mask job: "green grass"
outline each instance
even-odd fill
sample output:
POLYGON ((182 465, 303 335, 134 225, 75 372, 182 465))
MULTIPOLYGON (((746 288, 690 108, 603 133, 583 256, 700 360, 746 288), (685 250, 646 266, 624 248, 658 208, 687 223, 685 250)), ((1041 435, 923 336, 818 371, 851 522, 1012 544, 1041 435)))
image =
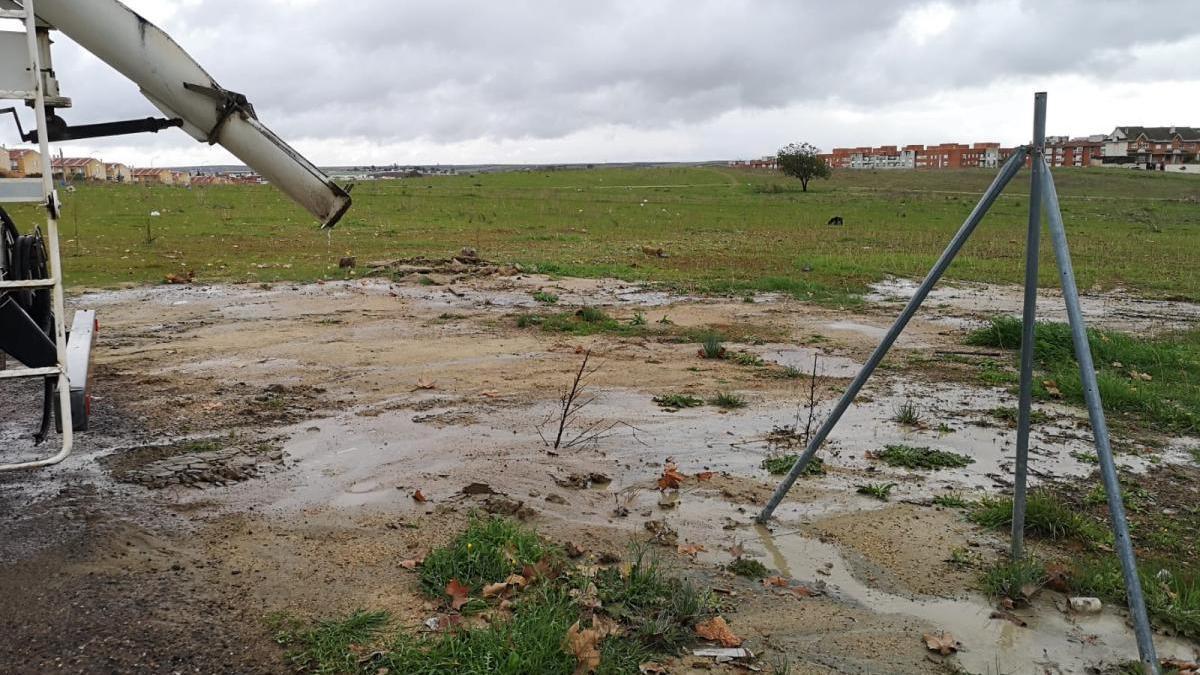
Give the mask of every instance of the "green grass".
POLYGON ((763 359, 758 355, 747 352, 738 352, 729 357, 729 358, 739 365, 753 367, 761 367, 765 365, 763 359))
POLYGON ((710 402, 713 405, 725 409, 736 409, 746 407, 748 403, 745 398, 735 393, 727 392, 718 392, 710 402))
MULTIPOLYGON (((308 629, 295 619, 271 617, 277 641, 288 649, 287 659, 298 670, 325 674, 386 672, 425 675, 446 673, 523 675, 529 673, 567 675, 577 671, 576 657, 564 648, 565 635, 576 621, 587 627, 593 613, 619 623, 621 634, 607 638, 599 645, 601 661, 597 674, 635 675, 641 663, 678 654, 695 641, 694 625, 712 612, 715 604, 709 594, 663 567, 645 545, 634 546, 628 566, 599 568, 592 576, 564 570, 560 576, 539 578, 511 598, 511 614, 493 612, 487 622, 463 623, 447 631, 430 632, 396 624, 386 612, 357 612, 348 618, 321 622, 308 629), (587 597, 592 597, 599 608, 588 610, 587 597)), ((452 578, 469 581, 476 596, 481 583, 491 583, 527 562, 558 559, 558 551, 533 532, 510 520, 474 518, 464 533, 446 546, 430 552, 421 568, 421 588, 431 599, 444 600, 442 581, 452 578)), ((498 601, 474 597, 471 602, 488 609, 498 601)))
MULTIPOLYGON (((1156 624, 1168 627, 1191 640, 1200 639, 1200 577, 1195 572, 1182 570, 1175 564, 1156 560, 1139 560, 1139 577, 1143 590, 1148 611, 1156 624)), ((1086 560, 1073 568, 1070 581, 1074 592, 1101 597, 1110 603, 1122 605, 1126 602, 1124 583, 1119 561, 1112 555, 1086 560)))
POLYGON ((710 333, 703 336, 700 343, 700 348, 699 352, 702 358, 711 359, 722 359, 726 357, 726 350, 723 344, 721 335, 716 333, 710 333))
POLYGON ((544 560, 552 561, 561 557, 559 550, 547 544, 535 533, 510 520, 498 518, 476 518, 471 519, 465 531, 446 546, 436 549, 426 556, 420 568, 420 583, 423 590, 432 597, 442 597, 444 590, 452 578, 478 592, 484 585, 501 581, 511 574, 520 573, 524 565, 532 565, 544 560))
POLYGON ((595 308, 585 307, 573 312, 568 311, 552 314, 523 314, 517 317, 516 325, 520 328, 536 326, 547 332, 565 333, 582 336, 605 334, 624 336, 648 335, 649 329, 643 324, 623 323, 609 316, 604 312, 595 308))
MULTIPOLYGON (((1091 330, 1089 332, 1089 342, 1096 368, 1098 384, 1106 412, 1120 421, 1143 424, 1159 431, 1178 434, 1194 433, 1200 429, 1200 329, 1152 338, 1142 338, 1115 331, 1091 330), (1137 378, 1134 374, 1147 374, 1151 379, 1137 378)), ((1054 381, 1064 400, 1083 404, 1084 398, 1069 326, 1061 323, 1039 323, 1035 330, 1035 358, 1041 373, 1036 379, 1035 395, 1042 399, 1052 398, 1043 382, 1054 381)), ((968 344, 1018 350, 1021 342, 1021 320, 1010 317, 996 317, 989 325, 970 334, 967 339, 968 344)))
POLYGON ((688 394, 674 393, 676 394, 670 394, 655 396, 652 400, 661 407, 672 409, 680 409, 696 407, 704 405, 704 400, 698 397, 688 394))
MULTIPOLYGON (((768 457, 761 462, 761 467, 765 469, 772 475, 780 475, 788 473, 799 458, 798 454, 790 454, 785 454, 768 457)), ((804 470, 804 475, 821 475, 825 473, 824 463, 822 458, 814 456, 804 470)))
POLYGON ((936 495, 931 502, 935 505, 948 508, 965 509, 969 507, 972 503, 966 497, 959 493, 945 493, 947 494, 936 495))
POLYGON ((1044 564, 1032 557, 1019 560, 1001 560, 984 572, 981 581, 984 591, 991 597, 1009 599, 1022 602, 1027 601, 1041 586, 1047 580, 1047 573, 1044 564))
POLYGON ((727 570, 739 576, 755 579, 762 579, 769 575, 770 571, 764 564, 757 560, 749 558, 739 557, 726 566, 727 570))
MULTIPOLYGON (((1026 504, 1025 533, 1051 540, 1074 539, 1089 545, 1103 543, 1109 540, 1109 534, 1100 523, 1088 516, 1079 512, 1052 494, 1041 491, 1032 491, 1027 494, 1026 504)), ((973 505, 968 517, 974 522, 983 526, 1004 531, 1011 531, 1013 504, 1011 497, 986 497, 973 505)))
POLYGON ((881 501, 889 501, 891 492, 898 485, 895 483, 869 483, 857 487, 856 492, 865 495, 870 496, 881 501))
MULTIPOLYGON (((1007 406, 993 407, 989 412, 990 415, 1014 427, 1018 423, 1019 411, 1017 407, 1007 406)), ((1050 421, 1050 416, 1041 410, 1031 409, 1030 414, 1030 420, 1032 424, 1042 424, 1050 421)))
POLYGON ((560 300, 558 296, 552 293, 544 291, 537 291, 532 294, 532 298, 539 303, 548 304, 556 304, 560 300))
POLYGON ((956 453, 923 447, 916 447, 903 444, 886 445, 884 450, 877 453, 876 456, 891 466, 896 466, 914 469, 958 468, 964 467, 974 462, 973 458, 956 453))
MULTIPOLYGON (((310 217, 271 186, 221 186, 187 189, 125 185, 82 185, 62 198, 66 281, 73 287, 160 282, 165 274, 195 269, 199 281, 305 281, 344 278, 337 259, 348 254, 367 261, 423 256, 446 257, 469 245, 489 260, 533 265, 549 273, 658 282, 699 292, 778 292, 827 303, 850 303, 869 284, 889 274, 922 278, 994 176, 993 170, 871 172, 841 171, 804 194, 762 186, 789 184, 777 174, 712 167, 677 168, 518 172, 359 183, 354 192, 354 207, 330 236, 318 230, 310 217), (823 224, 834 212, 846 218, 846 227, 833 231, 823 224), (647 257, 640 248, 649 244, 666 249, 670 258, 647 257), (163 213, 152 221, 154 244, 143 243, 151 210, 163 213)), ((1081 288, 1123 286, 1140 292, 1200 299, 1200 254, 1194 245, 1198 215, 1188 199, 1200 196, 1200 184, 1191 177, 1106 169, 1061 169, 1055 172, 1081 288)), ((1012 242, 1022 240, 1027 218, 1026 196, 1011 189, 990 209, 987 226, 977 231, 947 274, 950 279, 1020 283, 1022 271, 1012 263, 1012 242)), ((35 206, 19 206, 14 214, 24 230, 43 219, 35 206)), ((1048 244, 1040 270, 1043 285, 1058 282, 1048 244)))

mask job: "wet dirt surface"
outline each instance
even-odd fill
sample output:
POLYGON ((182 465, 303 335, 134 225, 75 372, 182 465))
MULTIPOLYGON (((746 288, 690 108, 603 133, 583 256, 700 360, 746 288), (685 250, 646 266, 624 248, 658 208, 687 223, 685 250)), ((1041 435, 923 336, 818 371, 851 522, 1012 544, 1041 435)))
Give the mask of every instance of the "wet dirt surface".
MULTIPOLYGON (((71 302, 100 311, 94 425, 65 464, 36 473, 0 475, 0 672, 289 672, 264 620, 274 611, 324 619, 362 608, 392 610, 404 623, 419 623, 433 610, 401 563, 448 539, 473 509, 522 515, 551 539, 574 542, 591 553, 622 554, 631 539, 648 537, 647 522, 662 522, 683 542, 705 545, 694 561, 662 547, 665 558, 730 594, 730 624, 759 652, 787 654, 794 672, 947 673, 955 663, 972 672, 1072 672, 1134 656, 1133 639, 1117 609, 1086 619, 1062 613, 1049 599, 1022 613, 1029 627, 990 617, 994 605, 975 590, 978 568, 947 562, 959 548, 978 561, 993 561, 1006 542, 966 524, 958 513, 928 506, 933 495, 999 493, 1008 488, 1015 434, 992 410, 1016 404, 1011 393, 966 382, 933 354, 963 352, 962 334, 995 311, 1019 311, 1020 289, 950 290, 912 323, 889 362, 910 365, 880 370, 822 451, 827 473, 801 479, 768 527, 751 524, 777 482, 760 464, 783 449, 771 439, 780 427, 804 428, 813 356, 817 355, 817 424, 893 318, 906 284, 881 287, 876 302, 852 314, 764 294, 752 302, 681 297, 616 281, 556 280, 516 273, 419 281, 416 273, 404 282, 377 279, 305 285, 138 288, 77 296, 71 302), (557 451, 547 448, 558 396, 589 348, 596 365, 583 424, 606 430, 599 438, 557 451), (633 336, 577 335, 516 327, 520 313, 565 311, 595 305, 623 323, 642 313, 659 330, 633 336), (736 547, 798 583, 824 585, 825 595, 797 599, 721 571, 736 547), (951 450, 974 460, 967 468, 924 471, 891 468, 872 458, 884 445, 897 443, 951 450), (727 348, 760 356, 764 367, 701 359, 678 332, 711 327, 749 338, 727 348), (749 405, 726 412, 712 405, 669 411, 652 402, 656 395, 686 393, 707 400, 719 391, 737 393, 749 405), (663 502, 653 482, 669 457, 687 474, 717 472, 709 481, 689 480, 675 501, 663 502), (926 653, 921 635, 951 629, 967 648, 945 662, 926 653), (890 505, 854 493, 866 482, 897 482, 890 505), (917 405, 925 422, 908 428, 891 420, 905 401, 917 405), (462 495, 461 489, 483 481, 499 495, 462 495), (589 487, 570 478, 592 472, 612 479, 589 487), (532 298, 539 289, 559 296, 549 309, 532 298)), ((1038 404, 1046 419, 1033 428, 1034 482, 1087 477, 1090 433, 1080 409, 1038 404)), ((37 386, 0 382, 0 460, 38 456, 25 438, 36 422, 37 386)), ((1120 309, 1110 326, 1167 331, 1200 317, 1194 306, 1174 303, 1162 309, 1120 309)), ((1162 449, 1118 456, 1123 469, 1142 473, 1152 461, 1185 464, 1193 439, 1162 439, 1162 449)), ((1161 638, 1159 651, 1190 657, 1196 646, 1161 638)), ((1093 307, 1127 307, 1117 298, 1091 301, 1093 307)))

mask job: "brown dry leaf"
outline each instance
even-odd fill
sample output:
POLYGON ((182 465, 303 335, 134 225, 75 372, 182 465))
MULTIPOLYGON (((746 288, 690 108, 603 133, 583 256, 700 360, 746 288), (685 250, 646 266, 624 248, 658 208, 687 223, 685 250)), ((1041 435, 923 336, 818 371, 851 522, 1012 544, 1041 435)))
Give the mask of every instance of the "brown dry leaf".
POLYGON ((695 478, 701 482, 710 480, 715 476, 715 472, 711 471, 706 471, 695 474, 695 478))
POLYGON ((508 589, 508 584, 504 582, 497 582, 499 583, 488 584, 483 587, 482 594, 483 598, 487 599, 499 596, 505 593, 508 589))
POLYGON ((428 501, 427 497, 424 496, 420 489, 418 489, 413 492, 412 496, 413 500, 419 503, 424 503, 428 501))
POLYGON ((722 616, 718 616, 696 625, 695 630, 696 634, 701 638, 719 643, 722 647, 739 647, 742 643, 742 639, 736 636, 732 631, 722 616))
POLYGON ((745 550, 740 542, 735 544, 727 549, 730 554, 735 558, 741 558, 745 554, 745 550))
POLYGON ((1065 593, 1070 591, 1070 571, 1065 565, 1059 564, 1049 564, 1046 568, 1047 579, 1045 583, 1046 587, 1052 590, 1065 593))
POLYGON ((436 388, 436 384, 435 381, 430 380, 423 378, 417 380, 416 387, 417 389, 426 390, 431 390, 436 388))
POLYGON ((195 277, 195 271, 190 271, 185 275, 176 274, 172 273, 165 276, 165 282, 169 284, 174 284, 178 285, 183 284, 189 284, 193 282, 195 277))
POLYGON ((673 489, 678 489, 686 479, 684 475, 678 471, 677 467, 674 463, 668 462, 665 467, 663 472, 657 482, 657 484, 660 490, 673 489))
POLYGON ((412 559, 404 560, 400 562, 400 566, 405 569, 410 570, 414 570, 423 563, 423 558, 418 559, 412 559))
POLYGON ((507 585, 518 589, 522 589, 527 585, 528 581, 523 575, 513 574, 506 578, 505 583, 507 585))
POLYGON ((761 580, 764 587, 788 587, 789 579, 779 576, 770 576, 761 580))
POLYGON ((527 564, 523 566, 521 574, 529 584, 543 578, 550 580, 557 578, 560 572, 552 566, 548 560, 544 559, 539 561, 534 565, 527 564))
POLYGON ((922 635, 928 649, 932 651, 936 651, 943 655, 949 655, 955 653, 961 647, 961 643, 951 634, 947 632, 929 633, 922 635))
POLYGON ((639 664, 639 673, 642 675, 669 675, 670 672, 667 666, 656 662, 648 662, 639 664))
POLYGON ((822 594, 821 592, 805 586, 801 585, 799 586, 791 587, 787 587, 786 590, 794 595, 797 599, 801 599, 810 597, 814 597, 822 594))
POLYGON ((619 630, 615 622, 599 616, 593 618, 592 628, 582 629, 578 620, 568 630, 564 640, 564 649, 576 657, 577 661, 575 675, 583 675, 593 672, 600 664, 599 642, 610 634, 616 634, 619 630))
POLYGON ((467 603, 469 599, 470 587, 459 582, 456 578, 452 578, 448 583, 445 589, 445 594, 451 597, 451 609, 458 610, 467 603))
POLYGON ((1056 382, 1052 380, 1043 381, 1043 385, 1049 395, 1055 398, 1062 398, 1062 394, 1056 382))
POLYGON ((497 390, 487 390, 480 392, 480 396, 487 398, 497 398, 501 393, 497 390))
POLYGON ((677 545, 677 552, 682 555, 686 555, 694 558, 698 553, 706 551, 705 547, 701 544, 690 544, 686 545, 677 545))

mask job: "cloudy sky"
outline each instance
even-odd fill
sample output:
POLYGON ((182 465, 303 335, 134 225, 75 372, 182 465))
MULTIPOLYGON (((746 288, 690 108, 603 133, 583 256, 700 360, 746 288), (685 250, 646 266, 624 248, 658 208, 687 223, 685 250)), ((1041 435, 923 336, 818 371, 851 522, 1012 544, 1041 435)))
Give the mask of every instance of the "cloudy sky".
MULTIPOLYGON (((993 140, 1015 145, 1028 139, 1033 90, 1050 91, 1050 134, 1107 133, 1116 124, 1200 125, 1200 9, 1195 0, 997 0, 993 1, 829 0, 419 0, 125 0, 128 4, 168 32, 226 88, 246 93, 264 122, 319 164, 388 163, 513 163, 723 159, 768 154, 790 141, 808 141, 820 146, 993 140)), ((67 119, 79 123, 157 114, 129 82, 61 35, 54 53, 61 86, 76 102, 67 119)), ((154 166, 231 163, 231 156, 172 130, 152 135, 64 146, 67 153, 154 166)), ((3 127, 0 142, 15 143, 15 130, 3 127)))

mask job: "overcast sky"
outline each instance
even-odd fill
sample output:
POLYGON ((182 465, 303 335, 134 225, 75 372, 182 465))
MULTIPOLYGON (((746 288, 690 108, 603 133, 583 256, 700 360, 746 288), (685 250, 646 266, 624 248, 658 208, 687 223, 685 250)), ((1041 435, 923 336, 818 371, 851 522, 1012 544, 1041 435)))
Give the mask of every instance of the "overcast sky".
MULTIPOLYGON (((420 0, 125 0, 172 36, 224 87, 247 94, 265 123, 319 164, 584 162, 725 159, 769 154, 790 141, 808 141, 824 149, 843 145, 994 141, 1016 145, 1030 136, 1032 91, 1049 91, 1049 134, 1105 133, 1117 124, 1200 125, 1200 5, 1196 1, 1036 0, 1021 1, 827 0, 420 0)), ((158 114, 130 83, 60 34, 54 56, 61 87, 76 103, 65 115, 73 124, 158 114)), ((141 165, 221 164, 234 161, 225 151, 196 143, 177 129, 158 134, 63 146, 68 155, 89 155, 141 165)), ((15 129, 0 129, 0 142, 15 143, 15 129)))

